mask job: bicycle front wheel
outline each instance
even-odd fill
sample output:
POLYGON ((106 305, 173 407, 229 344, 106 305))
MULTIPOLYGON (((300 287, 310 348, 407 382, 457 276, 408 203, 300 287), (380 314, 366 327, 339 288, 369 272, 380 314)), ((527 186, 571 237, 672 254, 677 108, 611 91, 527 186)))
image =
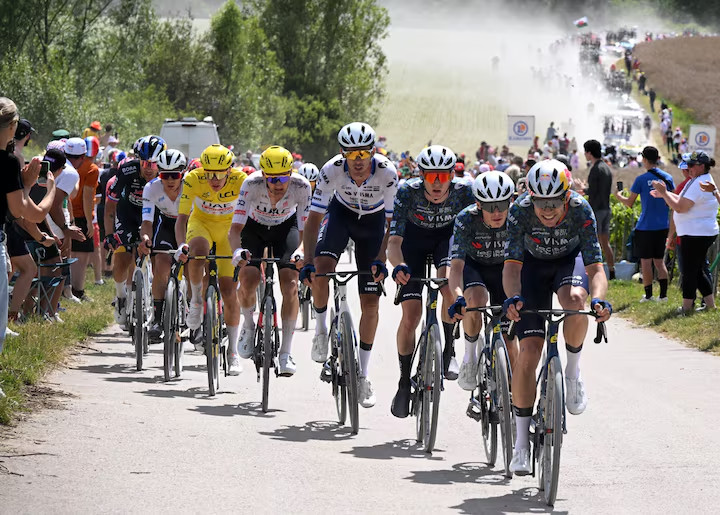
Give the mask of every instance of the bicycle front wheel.
MULTIPOLYGON (((176 330, 177 304, 177 282, 172 276, 168 282, 165 297, 163 319, 163 330, 164 336, 163 340, 164 352, 164 381, 170 381, 173 367, 175 361, 176 341, 176 330)), ((176 376, 178 375, 176 370, 176 376)))
POLYGON ((217 335, 217 323, 218 319, 217 306, 217 292, 212 285, 208 287, 206 298, 206 310, 203 327, 208 380, 209 392, 210 397, 216 395, 216 384, 218 380, 219 333, 217 335))
POLYGON ((338 340, 337 322, 334 316, 334 310, 331 309, 330 314, 331 325, 328 333, 329 339, 331 356, 330 360, 332 383, 332 394, 335 400, 339 424, 344 426, 347 416, 347 387, 343 379, 339 361, 338 358, 342 352, 339 348, 340 344, 338 340))
POLYGON ((481 353, 478 371, 478 378, 477 399, 480 404, 481 412, 481 425, 484 448, 488 465, 494 466, 497 458, 497 436, 498 422, 491 420, 491 411, 492 405, 490 379, 488 372, 490 365, 484 348, 481 353))
POLYGON ((505 347, 503 344, 495 346, 495 362, 494 371, 497 389, 496 393, 497 403, 496 407, 499 417, 500 438, 503 446, 503 457, 505 472, 505 477, 511 478, 512 474, 509 468, 513 452, 512 409, 510 397, 507 357, 505 347))
POLYGON ((562 419, 563 415, 563 381, 559 357, 553 357, 548 366, 546 394, 542 402, 544 402, 543 417, 543 426, 544 432, 540 463, 541 467, 540 482, 540 488, 544 490, 546 505, 553 506, 556 499, 559 480, 560 460, 563 435, 562 419))
POLYGON ((144 297, 144 286, 142 273, 137 269, 133 277, 134 303, 133 308, 133 342, 135 347, 136 359, 136 369, 140 372, 143 368, 144 341, 143 334, 146 331, 143 301, 144 297))
POLYGON ((301 326, 303 331, 307 331, 309 326, 310 314, 310 301, 306 294, 306 287, 301 285, 299 288, 300 310, 301 312, 301 326))
POLYGON ((267 412, 269 408, 269 389, 270 369, 273 363, 273 323, 274 323, 271 297, 267 295, 263 307, 263 335, 262 380, 262 409, 263 413, 267 412))
POLYGON ((423 414, 423 420, 425 424, 423 445, 425 452, 429 453, 433 451, 436 439, 439 416, 439 410, 442 387, 442 375, 443 371, 442 354, 442 349, 439 330, 437 325, 433 325, 430 330, 427 342, 427 348, 425 358, 423 375, 424 385, 422 406, 423 414))
POLYGON ((357 434, 359 430, 359 411, 358 388, 358 373, 359 367, 355 350, 355 338, 349 313, 343 311, 339 318, 339 336, 341 352, 340 360, 342 373, 342 379, 345 383, 347 392, 347 402, 349 410, 352 434, 357 434))

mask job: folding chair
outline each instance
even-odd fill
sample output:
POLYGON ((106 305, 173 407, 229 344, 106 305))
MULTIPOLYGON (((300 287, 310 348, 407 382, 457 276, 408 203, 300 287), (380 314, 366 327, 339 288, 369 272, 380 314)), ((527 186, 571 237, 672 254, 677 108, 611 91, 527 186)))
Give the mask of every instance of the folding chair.
POLYGON ((45 317, 49 317, 54 310, 52 304, 52 297, 65 278, 69 278, 70 269, 70 265, 78 260, 75 258, 71 258, 65 261, 54 263, 41 263, 45 258, 45 251, 44 247, 38 247, 34 249, 38 272, 37 276, 33 281, 31 288, 31 293, 35 302, 35 312, 39 315, 45 317), (62 274, 58 276, 42 274, 43 270, 53 272, 61 270, 62 274), (36 292, 35 296, 32 292, 36 292))

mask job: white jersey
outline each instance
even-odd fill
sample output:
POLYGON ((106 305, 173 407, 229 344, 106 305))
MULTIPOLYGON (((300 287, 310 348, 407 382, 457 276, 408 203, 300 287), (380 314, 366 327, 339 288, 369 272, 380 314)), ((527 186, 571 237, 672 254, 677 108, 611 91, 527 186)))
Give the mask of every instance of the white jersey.
POLYGON ((162 182, 159 178, 155 178, 144 186, 143 195, 142 221, 154 221, 155 209, 157 208, 162 216, 173 219, 178 218, 178 209, 182 191, 179 192, 177 197, 174 201, 170 199, 164 190, 162 182))
POLYGON ((360 216, 377 212, 383 210, 388 218, 392 217, 394 199, 397 189, 398 178, 397 171, 392 162, 382 155, 377 154, 373 156, 371 164, 371 175, 360 187, 351 179, 346 161, 340 153, 326 163, 320 171, 320 176, 317 182, 310 209, 312 211, 324 213, 333 197, 346 207, 360 216))
POLYGON ((304 177, 295 173, 290 176, 290 181, 285 194, 274 206, 269 197, 266 180, 261 171, 256 171, 246 178, 242 185, 232 221, 233 224, 246 224, 248 217, 260 224, 268 227, 280 225, 297 213, 297 220, 298 230, 302 231, 308 215, 312 191, 310 184, 304 177))

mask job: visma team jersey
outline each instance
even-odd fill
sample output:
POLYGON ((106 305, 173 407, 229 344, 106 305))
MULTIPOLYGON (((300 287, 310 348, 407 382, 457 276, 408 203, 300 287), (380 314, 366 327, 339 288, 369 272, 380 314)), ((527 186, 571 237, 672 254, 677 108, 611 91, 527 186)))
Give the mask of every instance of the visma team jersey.
POLYGON ((323 213, 327 210, 330 201, 333 196, 344 206, 358 215, 358 217, 384 210, 388 219, 392 214, 393 202, 397 189, 398 176, 395 166, 385 157, 381 155, 374 155, 371 162, 371 175, 360 187, 351 179, 346 161, 339 153, 324 165, 320 171, 320 176, 317 182, 310 209, 312 211, 323 213))
POLYGON ((162 216, 172 219, 176 219, 178 215, 178 210, 182 191, 174 201, 170 199, 164 190, 162 182, 158 177, 145 185, 143 192, 143 200, 142 221, 154 221, 155 210, 157 209, 162 216))
POLYGON ((298 174, 292 174, 288 188, 284 196, 273 206, 268 194, 268 188, 266 180, 262 173, 258 171, 250 175, 243 183, 231 223, 246 224, 248 217, 262 225, 270 227, 279 225, 290 218, 297 212, 297 220, 298 230, 303 230, 308 214, 312 193, 310 183, 303 177, 298 174))
POLYGON ((232 218, 238 196, 243 182, 248 175, 234 167, 229 174, 224 187, 218 192, 212 190, 208 181, 206 172, 201 168, 197 168, 186 175, 183 181, 183 187, 178 212, 180 214, 189 214, 192 208, 192 216, 203 220, 210 221, 230 222, 232 218))
POLYGON ((580 251, 586 266, 596 263, 602 263, 601 248, 597 237, 595 216, 588 202, 576 192, 571 191, 566 215, 556 227, 545 227, 536 216, 532 202, 528 193, 522 194, 510 208, 507 221, 508 239, 504 260, 522 262, 526 251, 536 258, 543 260, 551 260, 567 256, 580 251))
POLYGON ((394 203, 393 219, 390 228, 390 235, 404 236, 406 224, 410 223, 424 229, 438 229, 451 225, 456 216, 466 207, 475 202, 470 186, 458 179, 452 179, 448 196, 446 200, 438 204, 432 203, 425 198, 424 178, 414 178, 407 181, 399 188, 394 203))
POLYGON ((508 232, 506 226, 497 229, 488 227, 483 221, 482 213, 474 203, 462 210, 455 220, 453 239, 453 244, 451 248, 451 259, 460 259, 465 260, 467 257, 483 265, 503 264, 505 257, 505 247, 508 232))
POLYGON ((140 215, 143 205, 143 190, 147 182, 141 173, 140 161, 136 159, 127 162, 118 168, 115 183, 108 187, 107 197, 114 201, 118 202, 118 211, 129 214, 131 213, 140 215))

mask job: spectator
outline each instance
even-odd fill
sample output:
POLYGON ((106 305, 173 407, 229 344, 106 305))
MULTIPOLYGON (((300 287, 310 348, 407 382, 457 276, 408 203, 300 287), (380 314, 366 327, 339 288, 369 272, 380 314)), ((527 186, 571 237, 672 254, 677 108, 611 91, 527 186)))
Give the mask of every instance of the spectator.
POLYGON ((113 138, 117 144, 117 138, 112 134, 113 128, 112 124, 105 124, 105 130, 103 134, 98 136, 99 138, 99 143, 101 147, 107 147, 109 144, 111 138, 113 138))
POLYGON ((18 123, 14 139, 14 152, 23 166, 25 163, 25 158, 23 154, 24 147, 26 147, 31 139, 32 133, 36 132, 29 121, 25 119, 20 119, 18 123))
POLYGON ((523 161, 522 157, 518 156, 513 156, 510 166, 505 169, 505 173, 511 178, 517 186, 518 181, 523 175, 522 171, 523 161))
POLYGON ((563 138, 559 138, 558 143, 558 150, 560 154, 567 155, 569 150, 570 141, 568 137, 567 133, 564 133, 562 137, 563 138))
POLYGON ((119 141, 115 136, 110 136, 105 147, 103 151, 103 159, 105 163, 112 163, 111 158, 112 154, 119 151, 117 148, 119 141))
POLYGON ((674 184, 671 176, 662 170, 657 168, 659 153, 655 147, 647 146, 642 151, 642 164, 647 171, 636 178, 631 188, 629 197, 625 197, 619 192, 615 193, 616 198, 630 209, 639 195, 641 199, 642 207, 640 217, 635 226, 634 245, 634 252, 641 262, 642 275, 645 295, 640 302, 654 301, 667 302, 667 293, 668 275, 664 260, 665 245, 669 227, 668 207, 661 198, 656 198, 651 195, 653 181, 660 180, 664 181, 668 189, 674 189, 674 184), (660 290, 660 294, 658 299, 652 296, 653 284, 653 264, 656 268, 660 290))
POLYGON ((575 152, 575 154, 578 150, 578 146, 576 138, 573 136, 570 142, 568 149, 571 152, 575 152))
POLYGON ((74 240, 71 244, 72 255, 78 259, 71 267, 72 283, 72 294, 82 301, 92 300, 85 296, 84 288, 86 271, 94 252, 94 229, 92 224, 95 193, 99 177, 99 169, 86 154, 87 150, 86 142, 79 138, 69 138, 65 144, 65 153, 67 158, 76 170, 79 176, 79 191, 71 201, 72 213, 75 223, 82 231, 85 236, 85 241, 74 240))
POLYGON ((652 121, 650 115, 646 114, 644 119, 643 122, 643 128, 644 126, 646 140, 650 138, 650 133, 652 125, 652 121))
POLYGON ((576 149, 572 151, 572 152, 569 159, 570 165, 573 169, 578 170, 580 169, 580 161, 579 156, 577 152, 577 149, 576 149))
POLYGON ((487 158, 488 145, 485 141, 481 141, 480 146, 476 152, 476 157, 478 161, 484 162, 487 158))
POLYGON ((547 143, 552 140, 555 136, 557 132, 554 126, 554 122, 550 122, 550 124, 548 128, 547 129, 546 134, 545 143, 547 143))
POLYGON ((651 87, 648 92, 651 112, 655 112, 654 105, 654 104, 656 97, 656 93, 652 87, 651 87))
POLYGON ((644 73, 645 72, 640 72, 640 74, 638 80, 638 90, 644 94, 646 94, 645 85, 646 87, 646 81, 647 79, 644 73))
POLYGON ((696 290, 700 291, 707 309, 715 309, 713 286, 709 276, 705 273, 704 268, 707 252, 714 242, 718 234, 717 216, 719 203, 716 186, 710 173, 710 169, 715 166, 715 161, 704 152, 700 151, 692 154, 686 162, 690 179, 679 195, 669 191, 664 181, 653 181, 653 197, 663 199, 674 212, 673 218, 680 241, 682 285, 683 302, 677 313, 684 315, 692 313, 696 290))
POLYGON ((90 136, 100 137, 100 130, 102 129, 102 125, 99 121, 95 120, 90 125, 90 126, 84 129, 81 137, 84 139, 90 136))
POLYGON ((672 137, 672 141, 673 147, 675 152, 678 153, 679 151, 680 144, 683 139, 683 135, 682 131, 680 127, 676 127, 672 137))

